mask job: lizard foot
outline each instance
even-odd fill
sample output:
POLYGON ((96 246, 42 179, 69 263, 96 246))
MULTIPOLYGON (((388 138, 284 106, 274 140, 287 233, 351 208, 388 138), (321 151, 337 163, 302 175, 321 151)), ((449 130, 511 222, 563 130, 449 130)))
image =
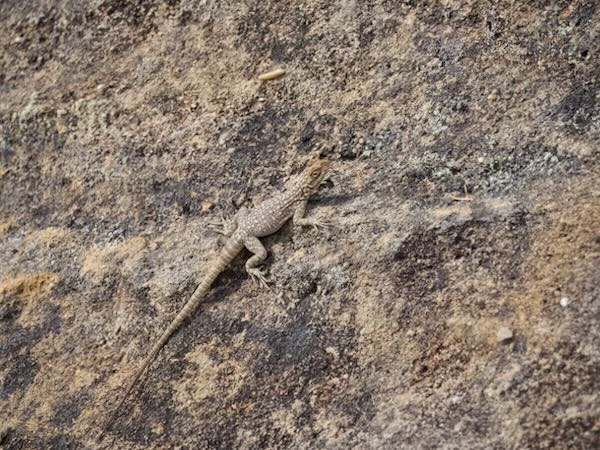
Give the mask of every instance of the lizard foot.
POLYGON ((257 268, 252 268, 247 270, 252 279, 253 283, 261 286, 265 288, 270 289, 269 285, 264 273, 261 269, 257 268))
POLYGON ((316 219, 312 219, 309 224, 310 225, 316 230, 319 231, 329 231, 336 226, 335 224, 329 221, 316 219))
POLYGON ((231 236, 235 230, 236 226, 234 221, 226 218, 221 212, 219 221, 217 220, 208 222, 208 228, 214 231, 227 237, 231 236))

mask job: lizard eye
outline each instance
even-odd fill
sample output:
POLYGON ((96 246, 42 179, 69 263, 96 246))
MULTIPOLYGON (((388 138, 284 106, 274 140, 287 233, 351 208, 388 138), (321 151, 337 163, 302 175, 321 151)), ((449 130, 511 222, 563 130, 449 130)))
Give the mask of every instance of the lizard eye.
POLYGON ((320 175, 320 170, 316 169, 318 170, 316 170, 312 172, 311 173, 311 177, 314 178, 318 178, 320 175))

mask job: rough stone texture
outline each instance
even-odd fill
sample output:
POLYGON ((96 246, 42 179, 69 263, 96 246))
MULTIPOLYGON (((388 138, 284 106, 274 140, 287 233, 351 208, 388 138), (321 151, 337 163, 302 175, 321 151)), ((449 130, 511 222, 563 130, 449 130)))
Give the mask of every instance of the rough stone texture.
POLYGON ((340 224, 329 236, 290 228, 267 240, 274 292, 257 289, 246 277, 241 257, 220 279, 198 312, 167 345, 103 444, 108 448, 307 448, 592 449, 600 440, 600 7, 595 0, 515 1, 289 1, 3 0, 0 7, 0 445, 4 449, 95 448, 94 433, 118 399, 127 377, 186 299, 220 244, 207 223, 271 192, 314 151, 334 159, 333 174, 312 212, 340 224), (286 76, 261 84, 256 75, 281 66, 286 76), (504 346, 496 343, 496 331, 507 326, 515 337, 504 346))

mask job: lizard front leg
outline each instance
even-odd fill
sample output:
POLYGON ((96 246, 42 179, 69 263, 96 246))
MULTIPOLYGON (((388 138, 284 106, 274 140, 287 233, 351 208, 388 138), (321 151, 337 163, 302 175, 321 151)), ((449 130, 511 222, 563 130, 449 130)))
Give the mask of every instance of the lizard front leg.
POLYGON ((328 229, 333 225, 329 222, 314 218, 305 218, 304 216, 306 209, 307 204, 307 200, 304 200, 296 209, 292 218, 293 224, 299 226, 312 226, 316 229, 328 229))
POLYGON ((264 287, 268 288, 268 284, 264 273, 258 266, 267 258, 267 252, 260 240, 256 237, 247 237, 244 241, 245 246, 249 251, 253 253, 253 256, 247 260, 245 267, 247 272, 255 283, 256 282, 264 287))

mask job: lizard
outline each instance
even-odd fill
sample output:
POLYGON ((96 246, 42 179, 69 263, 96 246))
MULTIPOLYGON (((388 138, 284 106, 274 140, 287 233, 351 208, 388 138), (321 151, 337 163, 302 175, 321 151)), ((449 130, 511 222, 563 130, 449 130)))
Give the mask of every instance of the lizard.
POLYGON ((134 388, 144 372, 149 367, 165 344, 181 325, 195 310, 216 279, 244 248, 248 249, 253 255, 245 262, 245 269, 255 283, 268 288, 268 283, 264 271, 259 267, 267 256, 267 251, 259 238, 274 234, 291 218, 295 226, 312 226, 316 228, 327 228, 329 223, 318 219, 304 217, 309 197, 317 192, 330 166, 330 161, 323 159, 316 159, 309 162, 304 170, 289 181, 280 192, 264 201, 251 210, 242 206, 232 220, 222 219, 223 227, 218 231, 228 238, 217 257, 212 263, 189 299, 156 341, 145 358, 135 371, 125 389, 122 397, 117 406, 104 425, 98 440, 100 441, 116 419, 125 401, 134 388))

